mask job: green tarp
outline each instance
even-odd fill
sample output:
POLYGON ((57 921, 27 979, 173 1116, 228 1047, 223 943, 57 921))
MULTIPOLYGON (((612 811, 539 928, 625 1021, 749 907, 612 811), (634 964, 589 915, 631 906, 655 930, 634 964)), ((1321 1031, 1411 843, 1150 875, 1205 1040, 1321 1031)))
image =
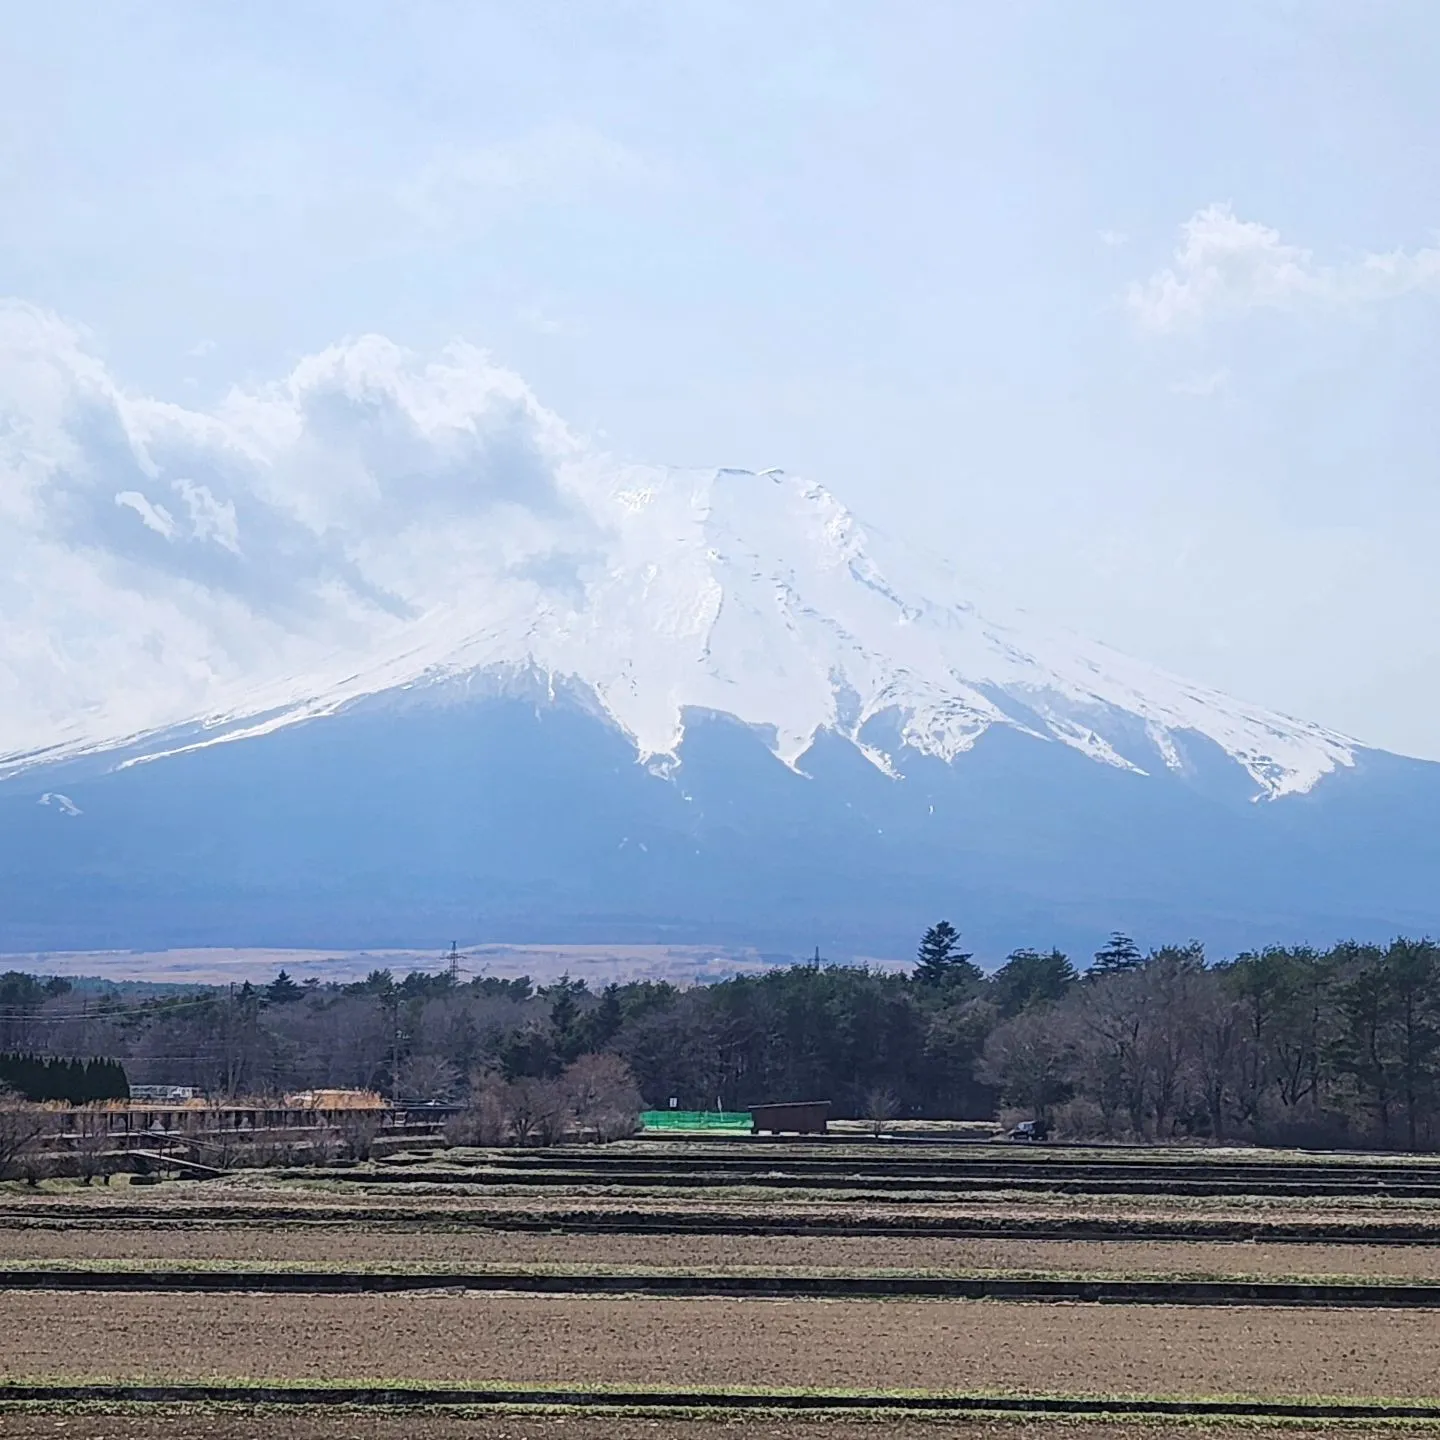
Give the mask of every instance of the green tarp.
POLYGON ((648 1130, 749 1130, 752 1126, 749 1112, 706 1112, 671 1110, 654 1110, 642 1112, 642 1127, 648 1130))

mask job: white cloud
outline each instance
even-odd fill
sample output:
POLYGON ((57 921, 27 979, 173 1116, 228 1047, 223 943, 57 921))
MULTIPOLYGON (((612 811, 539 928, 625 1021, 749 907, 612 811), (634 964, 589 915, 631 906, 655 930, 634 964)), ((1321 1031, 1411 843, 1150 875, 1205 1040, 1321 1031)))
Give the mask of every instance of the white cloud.
POLYGON ((206 486, 181 477, 174 481, 174 487, 186 504, 190 516, 193 537, 200 541, 211 540, 234 554, 239 555, 237 516, 233 500, 219 501, 206 486))
POLYGON ((1199 210, 1181 228, 1182 239, 1172 265, 1129 287, 1126 304, 1144 327, 1161 332, 1198 327, 1206 322, 1259 309, 1294 310, 1307 306, 1350 307, 1376 303, 1415 291, 1440 291, 1440 248, 1369 254, 1340 265, 1321 264, 1307 248, 1285 242, 1275 228, 1238 218, 1228 203, 1216 203, 1199 210))
POLYGON ((146 527, 168 540, 174 539, 177 528, 173 518, 163 505, 154 504, 144 495, 135 491, 126 491, 115 494, 115 505, 134 511, 146 527))
POLYGON ((516 376, 465 344, 423 358, 372 335, 311 355, 278 382, 232 392, 213 409, 194 408, 127 392, 112 379, 84 333, 35 307, 0 302, 0 660, 0 752, 60 742, 96 727, 127 734, 224 707, 237 688, 358 662, 402 640, 413 617, 440 609, 473 614, 503 590, 528 622, 538 606, 565 604, 602 543, 591 496, 598 464, 516 376))
POLYGON ((1112 248, 1122 247, 1129 243, 1130 236, 1125 232, 1113 229, 1103 229, 1098 232, 1098 237, 1105 246, 1112 248))
POLYGON ((212 353, 216 348, 216 341, 207 338, 200 341, 186 352, 189 357, 202 358, 212 353))

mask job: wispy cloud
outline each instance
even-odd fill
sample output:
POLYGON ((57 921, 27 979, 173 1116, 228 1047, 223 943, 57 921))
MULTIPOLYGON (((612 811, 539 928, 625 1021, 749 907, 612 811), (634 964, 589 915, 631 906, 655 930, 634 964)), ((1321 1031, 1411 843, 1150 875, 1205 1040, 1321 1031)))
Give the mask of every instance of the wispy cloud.
POLYGON ((522 203, 563 203, 584 200, 608 188, 646 183, 655 177, 655 169, 632 149, 586 126, 552 125, 515 138, 468 147, 448 147, 432 155, 399 190, 400 203, 425 222, 436 227, 463 226, 492 219, 501 210, 522 203))
POLYGON ((147 497, 136 491, 126 491, 115 494, 114 499, 116 505, 133 511, 148 529, 168 540, 173 539, 176 533, 176 526, 173 518, 163 504, 152 503, 147 497))
POLYGON ((1209 321, 1261 309, 1290 310, 1308 306, 1351 307, 1381 302, 1413 291, 1440 291, 1440 248, 1365 254, 1356 260, 1336 265, 1320 263, 1309 249, 1284 241, 1275 228, 1238 218, 1228 203, 1215 203, 1198 211, 1183 225, 1173 264, 1130 286, 1126 298, 1129 309, 1146 329, 1164 332, 1197 327, 1209 321))
POLYGON ((1117 248, 1122 247, 1129 243, 1130 237, 1126 232, 1114 229, 1103 229, 1097 232, 1101 243, 1110 248, 1117 248))
POLYGON ((1172 393, 1196 397, 1209 397, 1229 388, 1230 375, 1228 368, 1222 367, 1211 372, 1189 376, 1173 382, 1169 387, 1172 393))
POLYGON ((522 325, 538 334, 551 335, 574 333, 574 327, 536 304, 520 308, 516 317, 522 325))

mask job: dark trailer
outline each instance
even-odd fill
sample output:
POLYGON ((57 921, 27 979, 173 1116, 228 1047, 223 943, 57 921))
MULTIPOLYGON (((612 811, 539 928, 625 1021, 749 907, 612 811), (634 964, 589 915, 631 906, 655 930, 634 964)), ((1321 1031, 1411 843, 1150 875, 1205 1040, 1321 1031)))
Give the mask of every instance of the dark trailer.
POLYGON ((753 1135, 764 1133, 826 1134, 830 1101, 817 1101, 759 1105, 750 1108, 753 1135))

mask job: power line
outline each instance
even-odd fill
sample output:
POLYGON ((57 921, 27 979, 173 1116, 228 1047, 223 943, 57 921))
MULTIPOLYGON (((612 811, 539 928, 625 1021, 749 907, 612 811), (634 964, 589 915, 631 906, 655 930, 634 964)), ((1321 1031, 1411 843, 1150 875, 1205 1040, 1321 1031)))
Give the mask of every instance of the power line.
POLYGON ((133 1016, 157 1016, 192 1007, 215 1005, 227 997, 218 993, 214 995, 176 1002, 154 1002, 134 1007, 108 1010, 88 1010, 72 1011, 57 1015, 49 1015, 28 1011, 0 1011, 0 1022, 55 1024, 80 1020, 88 1023, 99 1020, 122 1019, 133 1016))

